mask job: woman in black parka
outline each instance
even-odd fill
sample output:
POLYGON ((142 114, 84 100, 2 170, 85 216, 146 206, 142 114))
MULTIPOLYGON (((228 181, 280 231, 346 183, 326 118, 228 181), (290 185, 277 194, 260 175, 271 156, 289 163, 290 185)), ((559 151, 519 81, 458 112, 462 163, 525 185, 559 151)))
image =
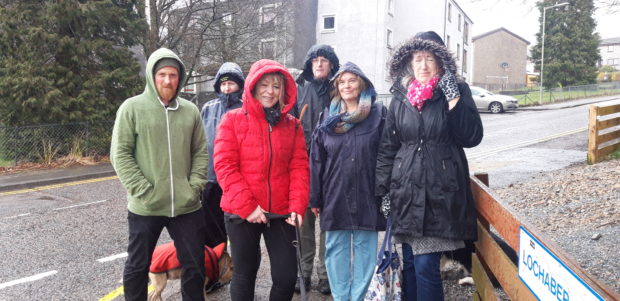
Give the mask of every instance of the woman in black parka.
POLYGON ((394 241, 403 244, 403 288, 406 300, 443 300, 443 291, 439 268, 441 252, 455 250, 464 247, 464 240, 476 240, 476 212, 469 184, 469 168, 463 148, 478 146, 483 136, 483 126, 467 84, 456 80, 456 63, 439 36, 434 32, 423 32, 401 45, 390 61, 390 75, 394 83, 391 89, 393 96, 389 109, 378 156, 376 172, 376 194, 383 198, 383 207, 393 218, 394 241))
POLYGON ((380 200, 374 192, 377 154, 385 116, 387 110, 380 103, 375 102, 376 93, 371 82, 355 64, 347 62, 340 69, 331 82, 332 90, 332 100, 330 106, 324 110, 319 125, 313 135, 310 154, 310 180, 311 184, 310 203, 311 210, 320 218, 321 230, 326 231, 326 249, 325 262, 333 299, 359 301, 363 299, 371 279, 377 255, 378 231, 385 231, 385 220, 379 211, 380 200))

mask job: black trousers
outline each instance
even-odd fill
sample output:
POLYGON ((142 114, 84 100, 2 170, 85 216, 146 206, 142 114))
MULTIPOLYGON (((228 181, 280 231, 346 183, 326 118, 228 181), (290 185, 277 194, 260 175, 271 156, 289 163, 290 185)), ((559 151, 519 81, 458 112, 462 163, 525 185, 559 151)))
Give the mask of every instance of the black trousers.
POLYGON ((208 182, 201 195, 202 209, 204 216, 206 226, 205 239, 204 241, 206 245, 212 248, 223 242, 227 242, 227 235, 224 220, 224 214, 220 206, 222 191, 221 187, 216 183, 208 182))
POLYGON ((163 228, 166 227, 172 239, 177 250, 177 256, 182 267, 182 300, 204 300, 203 288, 205 279, 204 260, 204 249, 203 240, 205 228, 202 212, 198 210, 194 212, 174 217, 152 216, 143 216, 128 212, 129 236, 128 255, 123 274, 124 295, 126 300, 147 301, 148 274, 153 252, 163 228))
POLYGON ((295 284, 297 277, 296 251, 293 242, 295 238, 295 228, 281 219, 272 219, 269 225, 250 223, 246 221, 226 219, 226 226, 230 241, 231 252, 234 259, 234 267, 233 276, 230 287, 231 301, 254 301, 255 282, 261 259, 260 240, 263 235, 271 265, 272 284, 269 300, 274 301, 289 301, 293 298, 295 284))

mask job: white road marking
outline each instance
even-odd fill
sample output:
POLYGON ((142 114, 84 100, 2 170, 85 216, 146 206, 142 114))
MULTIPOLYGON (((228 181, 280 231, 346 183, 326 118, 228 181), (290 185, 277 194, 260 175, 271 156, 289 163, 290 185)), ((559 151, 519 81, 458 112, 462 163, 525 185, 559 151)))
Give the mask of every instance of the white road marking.
POLYGON ((120 258, 124 258, 128 256, 128 253, 124 252, 126 253, 122 253, 106 257, 98 259, 96 260, 101 263, 110 261, 115 260, 120 258))
POLYGON ((77 207, 86 206, 95 204, 109 201, 107 200, 99 200, 101 201, 89 202, 91 203, 86 203, 75 205, 64 207, 52 209, 55 211, 61 210, 74 208, 77 207))
POLYGON ((580 128, 557 134, 552 135, 545 137, 528 141, 525 141, 510 145, 499 147, 498 148, 485 151, 477 152, 467 156, 467 160, 472 160, 484 158, 495 154, 504 151, 516 148, 523 147, 555 139, 561 137, 581 132, 587 130, 587 127, 583 128, 580 128))
POLYGON ((56 274, 58 271, 54 270, 47 272, 20 279, 15 280, 3 283, 0 284, 0 289, 2 289, 19 284, 39 280, 46 277, 56 274))
POLYGON ((21 217, 30 215, 32 213, 23 213, 21 214, 17 214, 19 215, 5 217, 5 219, 11 219, 21 217))

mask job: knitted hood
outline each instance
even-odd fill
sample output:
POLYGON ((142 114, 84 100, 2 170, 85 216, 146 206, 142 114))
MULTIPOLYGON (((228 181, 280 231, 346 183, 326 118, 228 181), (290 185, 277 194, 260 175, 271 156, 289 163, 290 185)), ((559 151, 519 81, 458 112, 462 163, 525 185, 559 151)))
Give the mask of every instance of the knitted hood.
POLYGON ((323 44, 318 44, 311 47, 305 57, 305 62, 303 67, 303 71, 297 79, 297 82, 301 84, 303 80, 310 81, 314 78, 312 70, 312 59, 313 59, 319 56, 322 56, 329 60, 332 66, 330 74, 327 76, 330 77, 336 73, 340 66, 338 58, 334 50, 331 46, 323 44))
POLYGON ((221 93, 220 86, 220 78, 224 75, 228 74, 228 75, 236 78, 240 82, 239 86, 241 92, 244 87, 245 77, 244 79, 243 73, 239 65, 235 63, 231 62, 225 62, 219 69, 215 76, 215 80, 213 86, 215 93, 221 93))
POLYGON ((457 75, 457 66, 452 54, 450 52, 446 47, 430 40, 417 38, 410 39, 399 46, 393 55, 390 61, 390 67, 389 71, 390 77, 394 83, 399 83, 401 78, 407 75, 407 66, 411 61, 413 53, 419 51, 429 51, 435 55, 442 70, 449 70, 453 74, 457 75))

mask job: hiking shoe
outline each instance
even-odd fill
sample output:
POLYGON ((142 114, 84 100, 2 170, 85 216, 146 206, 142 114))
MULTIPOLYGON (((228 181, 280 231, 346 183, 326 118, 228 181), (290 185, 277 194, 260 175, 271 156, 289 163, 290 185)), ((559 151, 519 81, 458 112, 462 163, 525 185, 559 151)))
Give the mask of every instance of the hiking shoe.
POLYGON ((321 293, 325 295, 331 294, 331 291, 329 283, 327 279, 319 279, 319 281, 317 285, 317 290, 321 293))
MULTIPOLYGON (((303 277, 304 284, 306 292, 308 292, 310 289, 311 283, 311 279, 308 277, 303 277)), ((295 287, 295 292, 300 293, 301 291, 299 278, 298 276, 295 287)))

